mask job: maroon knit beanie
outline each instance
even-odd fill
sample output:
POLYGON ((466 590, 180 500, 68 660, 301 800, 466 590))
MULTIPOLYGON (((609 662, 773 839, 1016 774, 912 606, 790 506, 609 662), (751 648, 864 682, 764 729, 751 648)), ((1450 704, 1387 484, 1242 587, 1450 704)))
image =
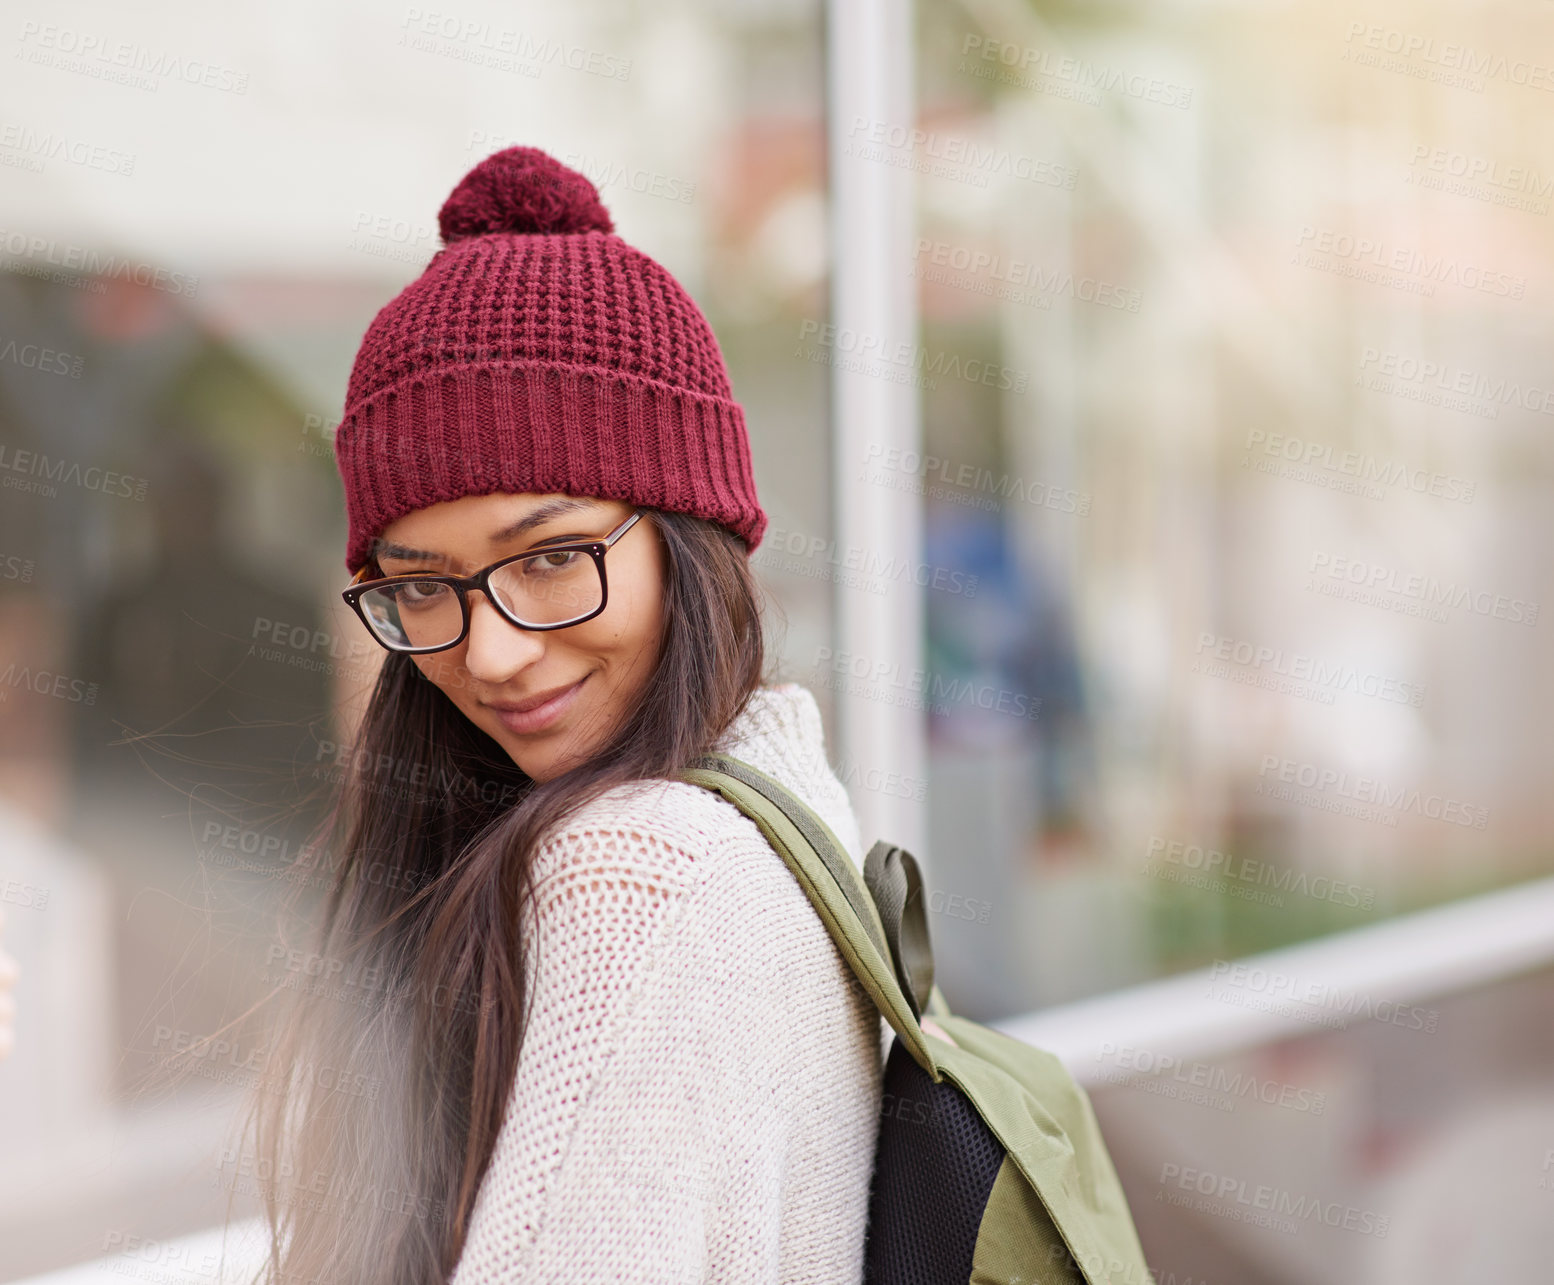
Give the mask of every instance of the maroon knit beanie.
POLYGON ((459 182, 438 215, 442 247, 420 276, 382 309, 369 326, 355 360, 335 444, 349 521, 346 567, 354 574, 368 561, 375 536, 401 515, 448 499, 494 492, 558 493, 619 500, 701 516, 738 534, 753 553, 768 522, 758 503, 745 424, 711 327, 693 300, 663 267, 619 238, 592 182, 537 148, 512 147, 485 158, 459 182))

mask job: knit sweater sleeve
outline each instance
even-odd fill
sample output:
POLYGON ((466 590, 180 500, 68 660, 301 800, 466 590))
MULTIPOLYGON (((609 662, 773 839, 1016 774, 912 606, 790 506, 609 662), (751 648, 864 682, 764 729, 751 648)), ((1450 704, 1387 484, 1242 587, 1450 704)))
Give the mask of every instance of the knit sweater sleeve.
POLYGON ((639 1282, 699 1279, 707 1204, 716 1195, 705 1180, 718 1122, 698 1118, 698 1079, 693 1062, 665 1062, 676 1022, 702 1040, 708 1031, 695 1023, 693 991, 708 984, 708 975, 686 966, 687 952, 680 944, 708 864, 692 827, 654 824, 639 809, 572 823, 536 854, 536 895, 525 911, 531 946, 529 1020, 507 1109, 452 1285, 499 1285, 504 1282, 639 1282))

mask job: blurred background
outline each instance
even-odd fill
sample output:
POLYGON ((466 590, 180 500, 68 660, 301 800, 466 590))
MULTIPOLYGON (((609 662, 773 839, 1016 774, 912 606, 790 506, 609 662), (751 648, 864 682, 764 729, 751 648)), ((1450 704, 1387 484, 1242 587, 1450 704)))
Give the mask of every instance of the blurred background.
POLYGON ((622 236, 669 267, 711 318, 748 420, 768 532, 753 560, 775 603, 771 644, 822 705, 835 766, 861 811, 923 847, 941 986, 955 1011, 1059 1044, 1091 1092, 1160 1283, 1539 1280, 1554 1253, 1553 678, 1546 607, 1554 595, 1554 10, 1523 0, 1461 6, 916 0, 907 29, 845 37, 819 0, 609 0, 432 7, 285 2, 242 11, 161 1, 7 5, 0 41, 0 942, 21 961, 15 1053, 0 1065, 0 1281, 112 1255, 116 1275, 203 1280, 201 1260, 176 1239, 257 1207, 230 1142, 233 1105, 264 1059, 263 1043, 226 1038, 176 1082, 160 1066, 238 1016, 278 979, 269 942, 282 879, 349 758, 350 715, 379 657, 342 605, 344 517, 331 449, 353 353, 368 322, 437 249, 436 209, 464 171, 504 145, 538 145, 593 179, 622 236), (909 354, 835 322, 836 276, 869 248, 836 211, 836 175, 889 173, 905 200, 889 271, 917 317, 909 354), (838 448, 838 383, 905 390, 915 419, 852 454, 838 448), (851 648, 841 618, 892 603, 922 620, 905 665, 851 648), (850 75, 889 61, 905 69, 910 118, 840 115, 850 75), (861 701, 904 716, 921 753, 887 762, 837 726, 861 701), (838 537, 849 504, 911 509, 905 548, 838 537))

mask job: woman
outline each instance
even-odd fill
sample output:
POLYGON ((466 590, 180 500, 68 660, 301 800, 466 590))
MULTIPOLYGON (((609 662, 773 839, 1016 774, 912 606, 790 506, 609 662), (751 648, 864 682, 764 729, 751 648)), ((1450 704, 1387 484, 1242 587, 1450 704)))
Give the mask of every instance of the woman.
POLYGON ((445 249, 372 322, 356 360, 336 444, 349 518, 347 599, 387 654, 350 761, 354 767, 320 866, 334 870, 315 939, 279 955, 296 1004, 255 1103, 258 1152, 247 1175, 268 1200, 274 1280, 343 1282, 664 1281, 843 1282, 860 1280, 886 1028, 797 883, 754 825, 718 795, 672 778, 702 751, 727 751, 775 777, 814 806, 861 866, 859 827, 826 757, 816 702, 802 686, 764 685, 760 597, 747 560, 764 530, 743 422, 716 341, 698 307, 662 267, 618 238, 591 182, 534 148, 512 148, 485 159, 457 187, 439 214, 445 249))

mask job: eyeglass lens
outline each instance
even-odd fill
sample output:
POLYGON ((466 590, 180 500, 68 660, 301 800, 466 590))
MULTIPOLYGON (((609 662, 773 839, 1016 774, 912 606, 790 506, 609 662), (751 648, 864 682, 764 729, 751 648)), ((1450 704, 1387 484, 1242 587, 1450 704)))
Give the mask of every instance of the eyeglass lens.
MULTIPOLYGON (((490 591, 509 614, 526 625, 559 625, 585 617, 600 607, 604 589, 596 560, 585 552, 560 550, 543 552, 511 562, 495 570, 489 578, 490 591)), ((370 590, 360 597, 361 610, 380 639, 391 647, 412 649, 445 645, 460 636, 464 621, 458 594, 451 586, 435 581, 404 580, 370 590)))

